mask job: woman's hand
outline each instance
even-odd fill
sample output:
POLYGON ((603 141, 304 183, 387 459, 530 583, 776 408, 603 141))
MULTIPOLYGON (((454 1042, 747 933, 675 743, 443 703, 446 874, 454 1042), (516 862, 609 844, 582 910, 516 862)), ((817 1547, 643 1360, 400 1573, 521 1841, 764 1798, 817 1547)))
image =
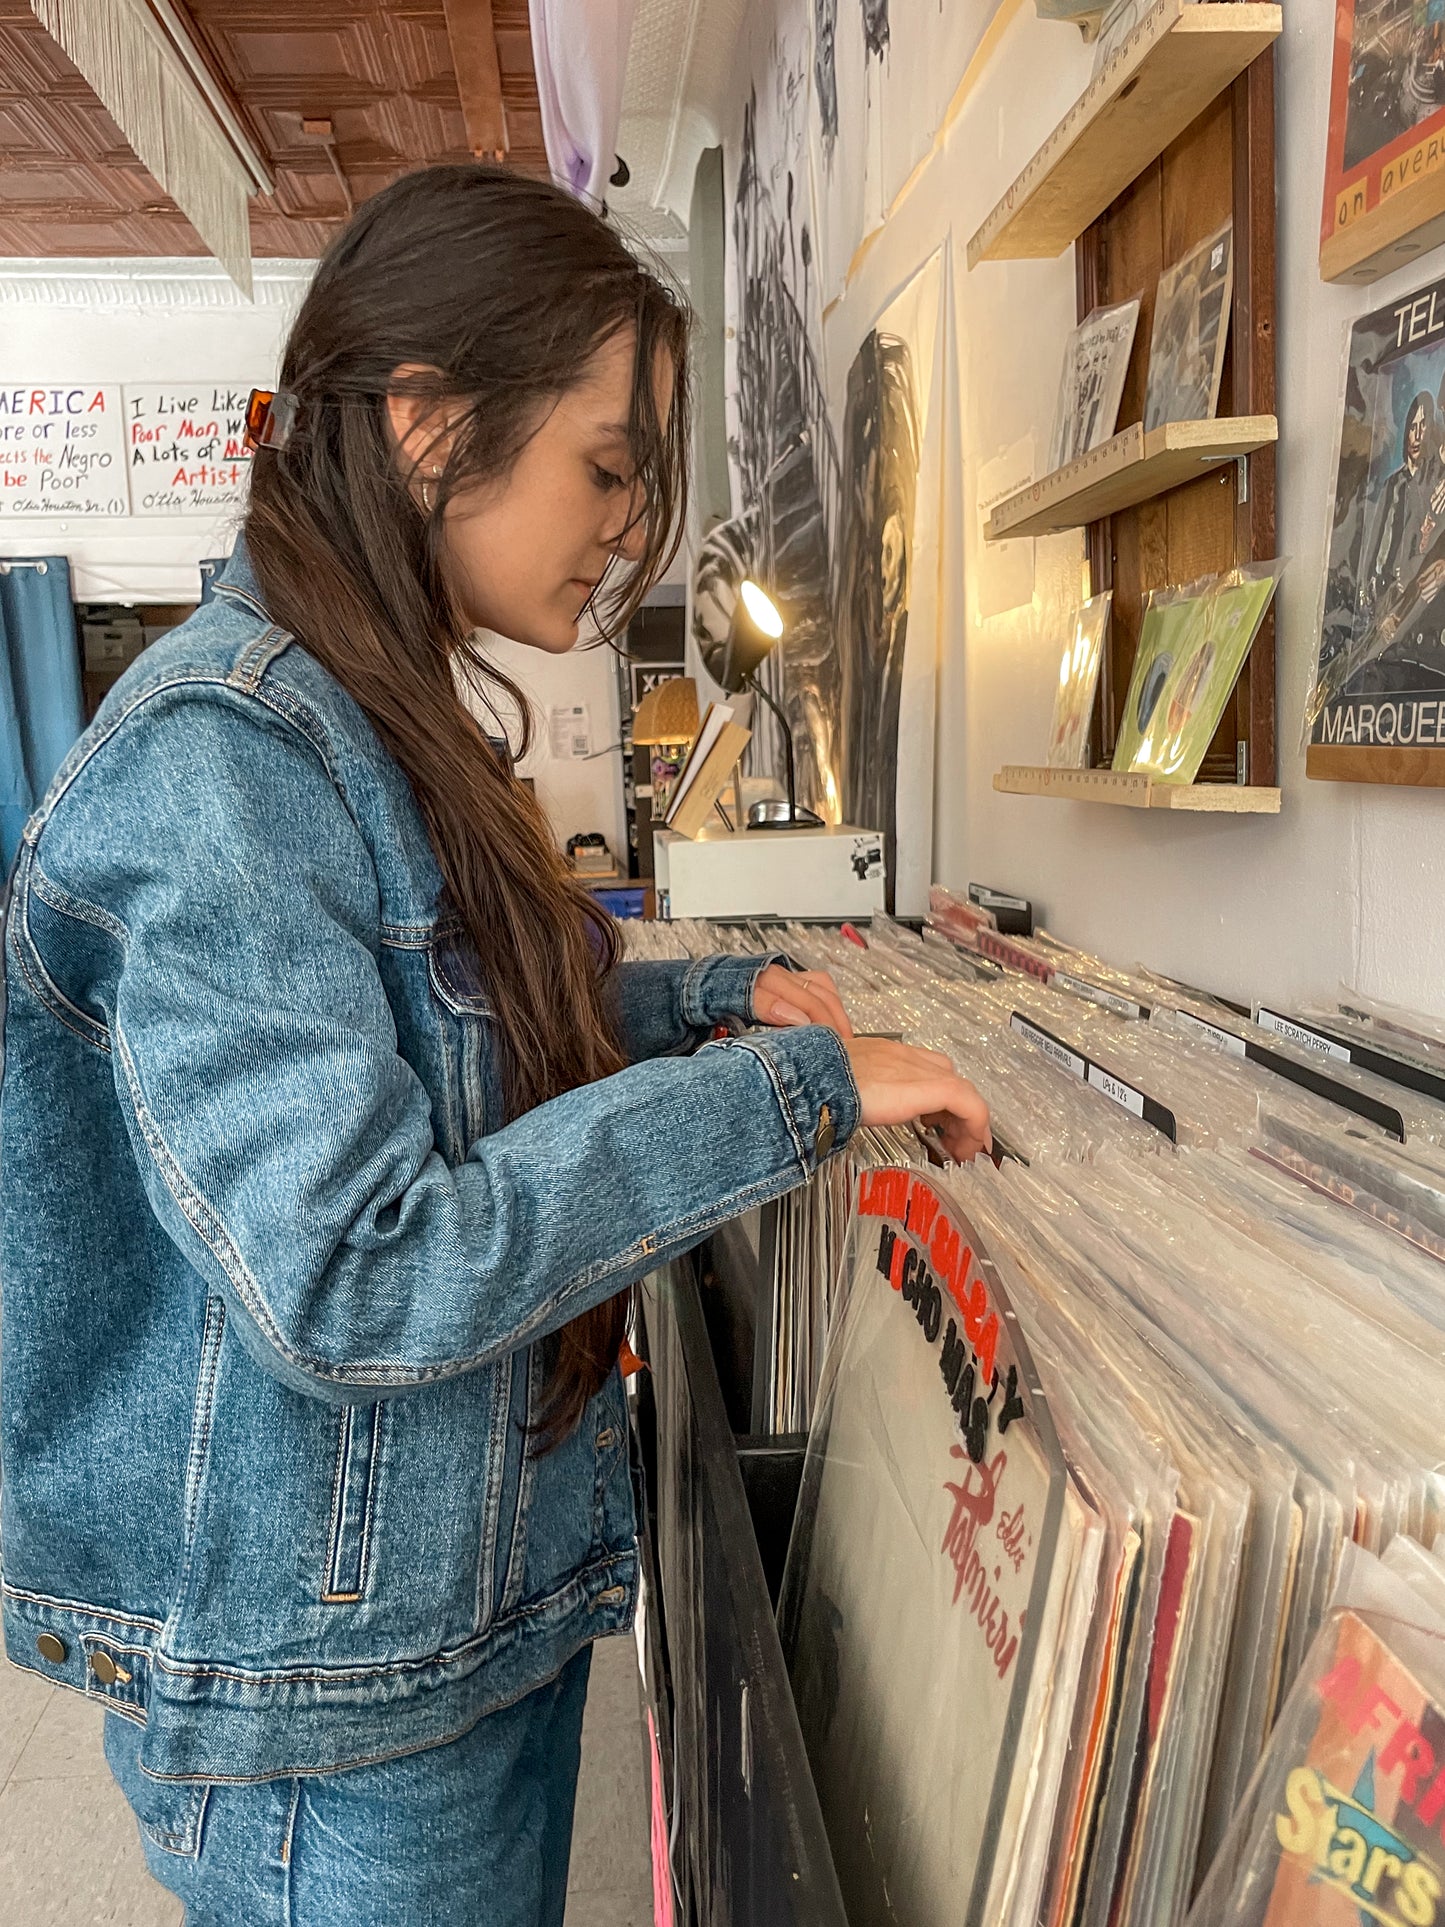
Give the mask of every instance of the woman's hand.
POLYGON ((853 1032, 838 991, 830 976, 823 972, 794 972, 775 964, 767 967, 756 980, 753 995, 753 1014, 759 1024, 778 1027, 818 1024, 834 1029, 844 1040, 852 1039, 853 1032))
POLYGON ((957 1074, 946 1054, 878 1038, 854 1038, 846 1046, 862 1104, 863 1126, 903 1125, 919 1121, 936 1134, 947 1157, 958 1162, 970 1162, 979 1152, 993 1149, 988 1106, 971 1083, 957 1074))

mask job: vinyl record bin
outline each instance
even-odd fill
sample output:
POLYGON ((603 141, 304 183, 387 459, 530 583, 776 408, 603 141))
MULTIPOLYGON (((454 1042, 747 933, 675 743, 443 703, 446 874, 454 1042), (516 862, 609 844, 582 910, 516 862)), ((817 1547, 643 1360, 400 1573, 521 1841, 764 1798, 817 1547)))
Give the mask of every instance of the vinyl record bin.
POLYGON ((678 1927, 846 1927, 846 1917, 773 1617, 802 1468, 805 1439, 748 1437, 752 1398, 752 1360, 768 1221, 756 1217, 648 1280, 642 1291, 645 1350, 652 1367, 633 1382, 645 1497, 640 1522, 646 1603, 644 1666, 673 1841, 674 1907, 678 1927))

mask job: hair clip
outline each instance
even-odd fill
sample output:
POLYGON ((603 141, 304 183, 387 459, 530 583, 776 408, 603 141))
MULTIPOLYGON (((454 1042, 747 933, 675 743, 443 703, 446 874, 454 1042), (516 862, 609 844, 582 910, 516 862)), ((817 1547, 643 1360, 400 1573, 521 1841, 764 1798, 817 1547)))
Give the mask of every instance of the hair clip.
POLYGON ((297 414, 297 397, 290 392, 252 389, 247 404, 243 439, 245 447, 253 453, 262 448, 283 449, 292 434, 297 414))

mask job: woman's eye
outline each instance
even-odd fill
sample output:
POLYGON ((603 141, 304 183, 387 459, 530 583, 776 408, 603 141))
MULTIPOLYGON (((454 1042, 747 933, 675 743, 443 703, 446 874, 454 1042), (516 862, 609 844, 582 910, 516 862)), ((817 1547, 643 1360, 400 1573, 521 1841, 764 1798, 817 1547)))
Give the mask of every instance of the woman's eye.
POLYGON ((623 479, 616 473, 594 464, 594 476, 598 487, 606 493, 624 487, 623 479))

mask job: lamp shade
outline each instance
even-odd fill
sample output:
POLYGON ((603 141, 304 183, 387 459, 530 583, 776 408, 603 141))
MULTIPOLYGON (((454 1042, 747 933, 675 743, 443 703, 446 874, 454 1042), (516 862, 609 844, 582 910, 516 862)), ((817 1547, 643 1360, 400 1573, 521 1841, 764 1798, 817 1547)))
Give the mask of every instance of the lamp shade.
POLYGON ((743 688, 781 638, 784 625, 775 605, 756 583, 747 578, 741 585, 730 625, 725 649, 719 653, 716 662, 707 661, 708 670, 730 692, 735 693, 743 688))
POLYGON ((732 627, 744 580, 752 578, 757 537, 752 516, 743 514, 715 525, 701 540, 694 566, 692 606, 692 635, 707 675, 728 693, 738 693, 742 681, 734 676, 729 662, 732 627))
POLYGON ((691 677, 674 677, 662 682, 646 693, 636 711, 631 740, 640 745, 691 743, 697 735, 699 724, 699 709, 695 683, 691 677))

